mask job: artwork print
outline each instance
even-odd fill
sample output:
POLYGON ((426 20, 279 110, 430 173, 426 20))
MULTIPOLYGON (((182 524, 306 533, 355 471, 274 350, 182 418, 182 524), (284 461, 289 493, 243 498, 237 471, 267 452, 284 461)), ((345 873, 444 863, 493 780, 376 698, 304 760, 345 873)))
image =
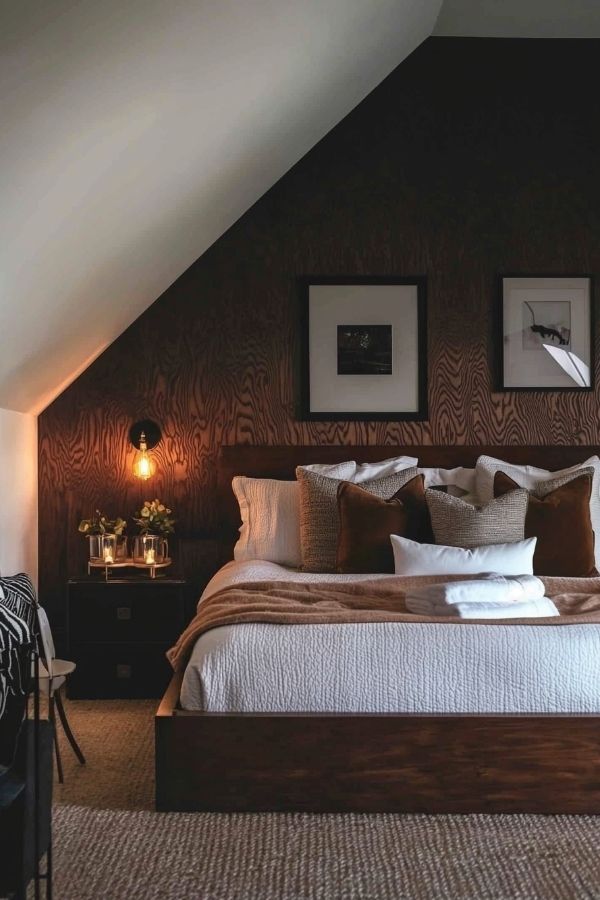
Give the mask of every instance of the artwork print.
POLYGON ((337 325, 337 375, 393 375, 392 330, 392 324, 364 325, 354 325, 337 325))
POLYGON ((561 347, 566 350, 570 349, 571 335, 571 303, 567 301, 538 301, 532 300, 523 302, 523 351, 543 351, 543 344, 552 344, 561 347))
POLYGON ((301 295, 301 329, 300 416, 307 421, 420 421, 427 418, 427 348, 426 283, 424 277, 376 276, 307 276, 299 280, 301 295))
POLYGON ((591 276, 569 275, 499 275, 498 359, 499 363, 499 390, 591 390, 593 386, 593 313, 591 276))

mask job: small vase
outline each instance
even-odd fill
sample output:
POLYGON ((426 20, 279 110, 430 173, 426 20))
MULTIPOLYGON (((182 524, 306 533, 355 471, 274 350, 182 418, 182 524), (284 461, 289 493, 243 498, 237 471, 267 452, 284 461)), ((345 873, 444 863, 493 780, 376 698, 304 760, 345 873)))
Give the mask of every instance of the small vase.
POLYGON ((168 558, 168 544, 166 538, 160 535, 148 534, 134 536, 133 559, 135 563, 150 566, 161 564, 165 562, 168 558))

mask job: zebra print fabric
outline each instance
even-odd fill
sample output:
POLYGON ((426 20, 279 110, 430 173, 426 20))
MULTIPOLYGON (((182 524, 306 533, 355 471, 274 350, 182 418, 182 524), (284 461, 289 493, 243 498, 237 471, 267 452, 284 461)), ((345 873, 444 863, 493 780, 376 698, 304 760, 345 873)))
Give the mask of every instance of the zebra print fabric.
POLYGON ((23 573, 14 577, 0 578, 0 720, 7 714, 12 698, 20 698, 25 696, 30 678, 29 665, 31 647, 37 632, 36 597, 35 590, 29 577, 23 573))
POLYGON ((25 622, 32 634, 36 631, 37 616, 36 611, 37 602, 36 591, 30 578, 25 572, 9 577, 0 577, 0 605, 9 610, 25 622))

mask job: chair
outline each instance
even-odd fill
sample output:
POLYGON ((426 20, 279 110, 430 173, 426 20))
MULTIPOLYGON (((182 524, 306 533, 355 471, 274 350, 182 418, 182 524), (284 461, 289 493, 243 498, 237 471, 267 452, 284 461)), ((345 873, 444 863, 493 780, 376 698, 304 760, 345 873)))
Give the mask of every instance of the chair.
POLYGON ((25 900, 33 895, 26 888, 32 877, 36 882, 35 897, 39 896, 40 880, 46 880, 46 899, 52 900, 52 807, 53 753, 53 730, 51 722, 25 719, 19 733, 14 763, 0 783, 0 897, 10 896, 17 900, 25 900), (46 873, 40 871, 41 859, 46 854, 46 873))
MULTIPOLYGON (((46 899, 52 900, 52 825, 53 727, 49 721, 39 721, 39 705, 37 633, 35 606, 31 605, 32 615, 22 619, 5 603, 6 599, 0 587, 0 896, 24 900, 31 895, 27 886, 31 879, 35 879, 35 896, 40 897, 40 881, 46 880, 46 899), (29 718, 31 693, 33 696, 33 719, 29 718), (46 855, 46 872, 41 872, 41 861, 46 855)), ((25 605, 18 611, 27 613, 25 605)))
POLYGON ((39 664, 39 675, 40 693, 48 698, 49 719, 54 727, 54 740, 56 760, 59 782, 64 783, 62 764, 56 730, 56 711, 66 736, 80 764, 84 765, 86 760, 72 732, 68 722, 61 695, 62 688, 68 676, 75 670, 76 666, 74 662, 56 658, 54 644, 48 619, 44 609, 37 604, 38 623, 43 652, 39 664))

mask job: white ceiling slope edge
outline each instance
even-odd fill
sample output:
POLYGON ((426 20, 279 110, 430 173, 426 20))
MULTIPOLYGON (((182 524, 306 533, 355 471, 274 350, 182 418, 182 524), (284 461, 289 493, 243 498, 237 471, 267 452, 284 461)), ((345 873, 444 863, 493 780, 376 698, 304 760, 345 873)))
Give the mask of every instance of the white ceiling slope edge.
POLYGON ((600 38, 600 0, 445 0, 433 33, 438 36, 492 37, 505 38, 600 38))
POLYGON ((431 33, 442 0, 105 0, 0 0, 0 407, 38 413, 106 347, 279 178, 431 33))

